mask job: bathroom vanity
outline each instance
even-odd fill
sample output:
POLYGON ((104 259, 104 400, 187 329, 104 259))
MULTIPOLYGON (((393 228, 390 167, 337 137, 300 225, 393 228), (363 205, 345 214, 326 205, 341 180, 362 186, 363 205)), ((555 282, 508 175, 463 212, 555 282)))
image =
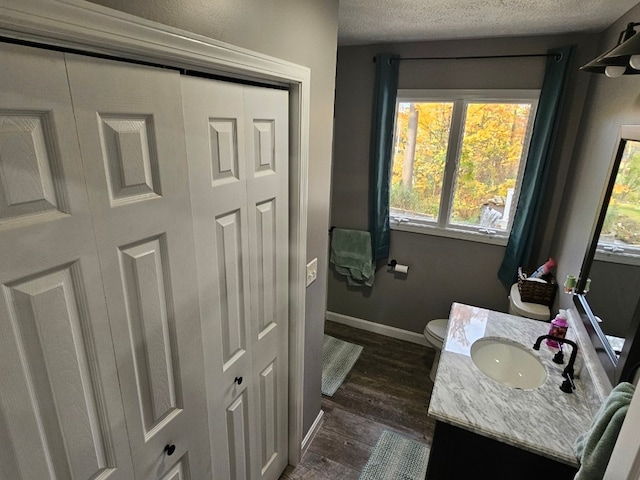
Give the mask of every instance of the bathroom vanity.
POLYGON ((552 359, 557 350, 550 347, 543 341, 539 352, 531 349, 538 337, 547 333, 550 324, 462 304, 454 303, 451 311, 447 336, 442 352, 429 407, 429 415, 437 420, 426 479, 499 478, 537 479, 541 478, 572 479, 580 465, 572 450, 575 439, 589 428, 593 416, 580 378, 576 379, 574 393, 564 393, 559 389, 563 379, 562 372, 568 361, 571 347, 566 345, 564 364, 555 364, 552 359), (535 388, 524 389, 507 386, 483 373, 472 359, 472 345, 479 339, 494 339, 498 342, 513 343, 531 352, 545 367, 547 374, 541 385, 535 388))

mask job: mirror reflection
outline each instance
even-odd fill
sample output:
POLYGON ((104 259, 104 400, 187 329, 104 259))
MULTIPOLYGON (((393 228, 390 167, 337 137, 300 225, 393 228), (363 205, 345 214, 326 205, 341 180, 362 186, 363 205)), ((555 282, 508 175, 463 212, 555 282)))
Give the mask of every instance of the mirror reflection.
POLYGON ((589 272, 591 287, 588 297, 588 302, 615 354, 619 356, 623 348, 624 341, 630 328, 635 308, 640 298, 640 291, 637 286, 640 285, 640 141, 626 140, 620 154, 619 163, 606 208, 606 212, 598 239, 594 259, 589 272))
POLYGON ((583 261, 574 301, 604 368, 613 384, 628 379, 640 359, 640 254, 640 125, 623 125, 620 129, 619 141, 615 151, 608 181, 602 197, 600 209, 593 227, 591 240, 583 261))

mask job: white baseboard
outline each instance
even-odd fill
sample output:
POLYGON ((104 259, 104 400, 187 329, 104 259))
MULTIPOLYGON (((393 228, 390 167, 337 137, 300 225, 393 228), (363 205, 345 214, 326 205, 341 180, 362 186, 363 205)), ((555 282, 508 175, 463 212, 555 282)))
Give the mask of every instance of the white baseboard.
POLYGON ((316 434, 319 430, 322 424, 323 420, 324 411, 321 409, 318 415, 307 433, 304 438, 302 442, 301 449, 302 450, 301 457, 302 458, 306 452, 309 446, 313 440, 316 434))
POLYGON ((430 346, 422 334, 401 329, 345 315, 332 312, 326 312, 325 319, 363 330, 421 345, 430 346))

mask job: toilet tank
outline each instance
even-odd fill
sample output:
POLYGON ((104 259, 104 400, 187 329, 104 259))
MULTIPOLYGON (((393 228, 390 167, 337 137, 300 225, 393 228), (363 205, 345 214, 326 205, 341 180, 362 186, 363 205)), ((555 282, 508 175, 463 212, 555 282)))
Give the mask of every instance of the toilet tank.
POLYGON ((542 321, 549 321, 551 317, 550 307, 544 305, 527 302, 522 302, 517 282, 511 288, 509 298, 509 308, 508 313, 519 316, 542 321))

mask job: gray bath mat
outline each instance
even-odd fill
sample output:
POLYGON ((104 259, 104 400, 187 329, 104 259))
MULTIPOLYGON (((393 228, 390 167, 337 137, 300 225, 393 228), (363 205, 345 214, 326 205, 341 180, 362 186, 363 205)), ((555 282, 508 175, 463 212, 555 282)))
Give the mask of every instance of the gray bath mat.
POLYGON ((393 432, 384 430, 359 478, 361 480, 421 480, 425 479, 429 454, 429 450, 427 446, 393 432))
POLYGON ((354 365, 362 351, 363 347, 325 335, 323 344, 322 365, 322 381, 321 390, 323 395, 332 396, 337 390, 343 382, 347 375, 354 365))

